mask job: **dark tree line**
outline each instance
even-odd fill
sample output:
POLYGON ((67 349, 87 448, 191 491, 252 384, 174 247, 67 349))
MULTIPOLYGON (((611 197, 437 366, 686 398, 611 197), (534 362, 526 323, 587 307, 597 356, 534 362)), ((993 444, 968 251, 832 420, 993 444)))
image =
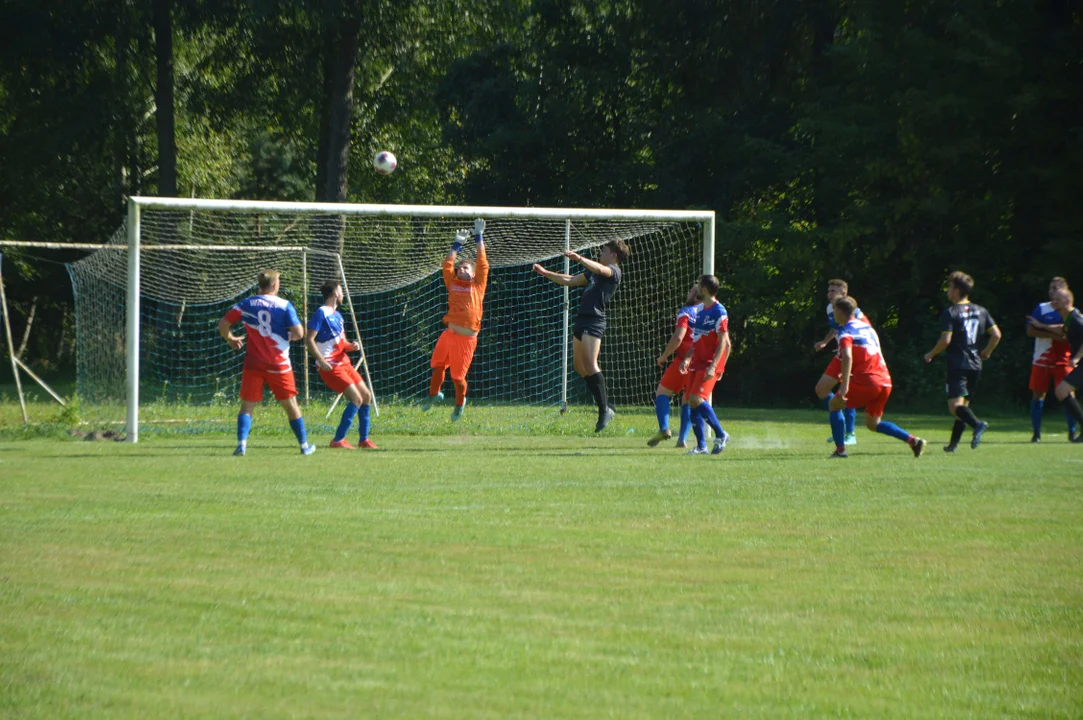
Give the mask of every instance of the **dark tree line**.
MULTIPOLYGON (((813 355, 810 345, 823 333, 824 284, 829 277, 842 276, 880 329, 900 400, 928 402, 937 397, 943 373, 922 367, 921 354, 934 340, 943 279, 951 269, 965 269, 979 281, 974 299, 990 308, 1006 336, 989 370, 990 388, 1005 403, 1024 397, 1029 352, 1022 322, 1055 274, 1083 286, 1083 9, 1069 0, 967 0, 896 3, 827 0, 604 2, 553 0, 486 2, 210 0, 0 0, 0 237, 64 242, 103 241, 120 225, 126 194, 341 201, 714 209, 719 215, 717 263, 738 344, 722 392, 744 403, 791 403, 804 399, 827 358, 813 355), (370 154, 383 147, 396 151, 402 169, 387 179, 367 171, 370 154)), ((38 296, 30 360, 45 368, 69 363, 60 308, 71 302, 64 270, 10 251, 4 261, 17 331, 38 296)))

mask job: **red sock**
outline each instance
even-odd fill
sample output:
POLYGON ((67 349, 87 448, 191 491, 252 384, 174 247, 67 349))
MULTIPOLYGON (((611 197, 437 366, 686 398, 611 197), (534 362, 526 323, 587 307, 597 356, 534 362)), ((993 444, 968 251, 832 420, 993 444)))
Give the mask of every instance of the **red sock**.
POLYGON ((452 379, 455 387, 456 401, 456 405, 460 406, 464 405, 467 389, 467 383, 465 379, 460 380, 452 379))
POLYGON ((429 396, 434 397, 438 394, 443 383, 446 370, 446 368, 433 368, 432 376, 430 381, 429 396))

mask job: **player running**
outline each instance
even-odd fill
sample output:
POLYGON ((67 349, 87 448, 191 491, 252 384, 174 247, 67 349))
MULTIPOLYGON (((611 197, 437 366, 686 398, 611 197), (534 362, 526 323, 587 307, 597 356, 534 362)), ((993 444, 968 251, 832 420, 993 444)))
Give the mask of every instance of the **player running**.
POLYGON ((560 285, 571 287, 585 287, 581 300, 576 321, 573 327, 573 361, 576 372, 582 377, 593 395, 598 408, 598 419, 594 432, 602 432, 616 414, 609 406, 605 381, 598 362, 601 344, 606 328, 606 308, 616 293, 622 278, 621 266, 629 256, 629 249, 625 241, 617 239, 602 245, 599 255, 599 263, 571 251, 563 251, 564 256, 584 266, 585 271, 575 275, 568 275, 547 270, 538 264, 533 264, 533 270, 538 274, 560 285))
POLYGON ((280 288, 280 272, 273 270, 263 270, 258 277, 259 294, 240 301, 218 321, 219 333, 231 348, 239 350, 245 347, 245 337, 233 335, 231 327, 239 321, 243 321, 248 344, 245 353, 240 392, 241 406, 237 420, 238 445, 233 454, 240 457, 246 454, 247 439, 251 430, 253 410, 263 399, 263 384, 267 384, 285 411, 303 455, 311 455, 315 450, 315 446, 307 442, 304 420, 295 398, 297 391, 289 357, 289 342, 301 339, 305 333, 293 304, 277 296, 280 288))
POLYGON ((320 288, 325 303, 317 309, 309 320, 304 340, 308 352, 315 359, 321 379, 334 392, 343 394, 348 401, 342 413, 339 425, 329 447, 352 450, 357 449, 345 439, 354 419, 359 416, 359 447, 366 449, 378 449, 369 438, 371 393, 350 360, 348 353, 361 350, 360 341, 348 342, 345 337, 343 317, 338 310, 343 300, 343 291, 340 281, 328 280, 320 288))
POLYGON ((947 392, 949 413, 955 418, 949 444, 943 448, 945 452, 955 452, 966 425, 973 429, 971 448, 976 450, 989 424, 978 419, 970 407, 970 402, 979 382, 983 361, 988 360, 1001 338, 1001 331, 985 308, 970 302, 969 297, 974 285, 973 279, 960 270, 949 275, 946 293, 952 305, 941 313, 940 324, 941 335, 938 343, 924 357, 926 364, 946 349, 948 356, 947 392), (989 339, 984 349, 978 350, 979 339, 988 334, 989 339))
POLYGON ((837 332, 840 364, 839 389, 828 405, 833 412, 832 431, 836 448, 831 458, 848 458, 844 440, 845 429, 841 411, 844 407, 855 409, 865 407, 865 424, 868 429, 907 442, 916 458, 921 456, 926 444, 925 440, 914 436, 896 425, 883 419, 883 413, 892 388, 891 378, 881 350, 878 334, 866 320, 856 317, 857 302, 851 297, 839 297, 834 304, 834 315, 839 328, 837 332))
POLYGON ((474 223, 473 235, 476 246, 476 264, 468 260, 456 261, 457 255, 471 234, 470 230, 460 230, 442 264, 443 280, 448 292, 448 310, 441 320, 446 328, 439 337, 430 361, 432 372, 428 396, 420 406, 423 411, 431 410, 433 403, 444 399, 441 390, 446 371, 450 368, 456 398, 451 420, 458 421, 462 416, 466 402, 467 386, 466 376, 473 359, 481 326, 484 298, 487 287, 489 268, 483 237, 485 221, 479 217, 474 223))
MULTIPOLYGON (((1068 289, 1068 282, 1062 277, 1054 277, 1049 284, 1048 290, 1050 302, 1040 303, 1027 319, 1027 336, 1035 339, 1032 366, 1028 385, 1033 394, 1030 409, 1033 433, 1031 443, 1040 443, 1044 402, 1051 380, 1054 388, 1064 379, 1071 369, 1068 364, 1071 354, 1069 345, 1062 335, 1063 323, 1061 316, 1054 307, 1052 301, 1058 290, 1068 289)), ((1069 442, 1078 434, 1077 425, 1069 410, 1065 407, 1069 442)))
MULTIPOLYGON (((1055 388, 1056 396, 1065 406, 1079 425, 1083 428, 1083 411, 1074 392, 1083 386, 1083 314, 1074 305, 1074 295, 1068 288, 1059 289, 1052 301, 1063 321, 1063 331, 1071 350, 1069 365, 1072 370, 1055 388)), ((1083 434, 1078 434, 1070 440, 1075 443, 1083 443, 1083 434)))
MULTIPOLYGON (((686 383, 686 377, 681 371, 680 367, 692 344, 692 336, 689 329, 702 305, 698 303, 698 283, 690 289, 683 306, 677 314, 675 330, 663 351, 656 360, 658 366, 666 369, 657 387, 655 399, 656 414, 659 425, 659 432, 646 442, 652 448, 664 441, 668 441, 672 436, 669 426, 671 398, 680 393, 686 383), (667 359, 672 355, 673 359, 666 368, 667 359)), ((691 424, 691 408, 686 394, 680 410, 680 427, 676 448, 687 448, 687 439, 691 424)))
MULTIPOLYGON (((836 339, 840 328, 835 319, 833 304, 837 299, 848 296, 848 284, 843 279, 829 279, 827 290, 827 297, 828 301, 826 313, 829 326, 829 330, 822 341, 817 342, 814 346, 816 353, 825 348, 831 341, 836 339)), ((815 389, 817 396, 821 399, 823 407, 827 410, 831 399, 834 395, 833 391, 838 383, 838 359, 834 358, 818 382, 815 389)), ((843 412, 845 427, 845 445, 856 445, 855 425, 856 421, 856 410, 847 407, 843 412)), ((864 319, 861 309, 856 309, 854 317, 858 319, 864 319)), ((833 441, 833 437, 829 437, 827 441, 833 441)))
POLYGON ((691 407, 691 420, 697 441, 697 446, 685 454, 690 455, 707 454, 704 424, 708 424, 716 434, 711 454, 719 454, 725 449, 730 437, 721 426, 711 404, 712 393, 716 383, 722 376, 731 347, 731 343, 728 331, 728 317, 726 309, 715 299, 721 283, 712 275, 704 275, 699 282, 697 298, 702 304, 692 325, 693 343, 682 361, 680 372, 688 374, 684 391, 691 407))

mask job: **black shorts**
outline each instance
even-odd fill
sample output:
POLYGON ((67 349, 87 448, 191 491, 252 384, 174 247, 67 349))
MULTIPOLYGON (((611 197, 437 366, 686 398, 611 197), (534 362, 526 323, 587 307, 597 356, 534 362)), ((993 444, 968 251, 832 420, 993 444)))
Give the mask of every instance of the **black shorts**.
POLYGON ((1067 375, 1065 377, 1063 381, 1064 382, 1070 385, 1077 390, 1083 388, 1083 364, 1080 364, 1067 375))
POLYGON ((951 398, 970 397, 976 390, 980 381, 981 370, 965 370, 949 369, 948 372, 946 388, 947 397, 951 398))
POLYGON ((606 328, 606 324, 604 319, 579 316, 576 321, 573 327, 573 336, 577 339, 582 340, 583 333, 600 339, 603 338, 606 328))

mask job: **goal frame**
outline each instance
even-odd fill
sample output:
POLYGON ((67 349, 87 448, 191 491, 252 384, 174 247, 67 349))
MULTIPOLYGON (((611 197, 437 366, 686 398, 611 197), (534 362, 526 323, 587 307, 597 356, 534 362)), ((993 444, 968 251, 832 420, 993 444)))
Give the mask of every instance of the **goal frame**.
MULTIPOLYGON (((673 210, 589 209, 480 206, 454 206, 387 204, 313 203, 132 196, 128 198, 126 227, 128 256, 126 317, 126 442, 137 443, 139 434, 140 324, 141 260, 140 256, 141 214, 144 209, 235 211, 246 212, 289 212, 302 214, 439 217, 444 218, 531 218, 560 219, 565 221, 564 250, 570 250, 572 220, 651 220, 702 223, 702 270, 704 274, 714 274, 715 211, 673 210)), ((567 339, 570 309, 570 289, 564 287, 564 347, 561 360, 567 369, 567 339)), ((567 375, 565 371, 561 394, 561 410, 567 408, 567 375)), ((564 272, 570 272, 569 260, 565 257, 564 272)))

